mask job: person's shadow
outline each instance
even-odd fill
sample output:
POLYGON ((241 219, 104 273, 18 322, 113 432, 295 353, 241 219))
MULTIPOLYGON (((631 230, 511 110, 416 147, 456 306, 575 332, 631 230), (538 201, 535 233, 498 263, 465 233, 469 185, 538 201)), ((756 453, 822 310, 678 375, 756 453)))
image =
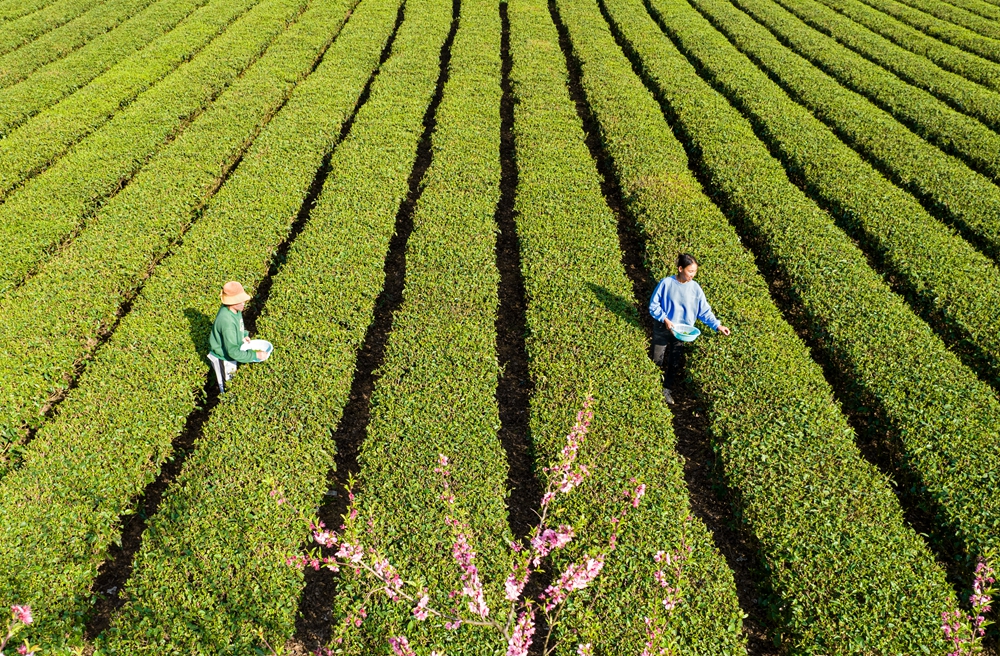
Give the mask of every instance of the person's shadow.
POLYGON ((184 314, 189 322, 189 331, 192 342, 196 350, 203 359, 207 362, 207 354, 209 350, 209 337, 213 324, 213 319, 209 317, 202 312, 192 308, 188 308, 184 310, 184 314))
POLYGON ((605 288, 605 287, 589 282, 585 284, 596 297, 606 308, 629 326, 638 330, 643 333, 647 333, 647 327, 640 319, 634 303, 630 300, 623 297, 605 288))

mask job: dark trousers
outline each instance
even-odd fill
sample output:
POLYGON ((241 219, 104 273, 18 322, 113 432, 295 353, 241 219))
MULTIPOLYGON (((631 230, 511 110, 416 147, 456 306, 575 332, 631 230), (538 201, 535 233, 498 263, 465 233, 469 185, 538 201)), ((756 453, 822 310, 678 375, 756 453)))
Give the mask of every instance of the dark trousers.
POLYGON ((653 327, 652 356, 653 360, 663 371, 663 386, 668 389, 672 389, 675 382, 679 380, 679 374, 683 370, 685 353, 685 342, 678 340, 662 322, 655 322, 653 327))

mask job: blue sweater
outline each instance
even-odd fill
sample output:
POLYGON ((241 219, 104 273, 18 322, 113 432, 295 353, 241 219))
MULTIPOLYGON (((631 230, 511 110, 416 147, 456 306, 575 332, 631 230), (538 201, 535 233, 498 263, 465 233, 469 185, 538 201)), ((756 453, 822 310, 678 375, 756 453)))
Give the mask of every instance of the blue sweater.
POLYGON ((673 323, 681 323, 693 326, 696 318, 700 320, 713 330, 718 330, 721 324, 712 311, 708 303, 705 295, 698 283, 692 280, 682 284, 676 280, 676 276, 671 276, 660 281, 650 300, 649 309, 651 316, 658 322, 662 323, 664 319, 669 319, 673 323))

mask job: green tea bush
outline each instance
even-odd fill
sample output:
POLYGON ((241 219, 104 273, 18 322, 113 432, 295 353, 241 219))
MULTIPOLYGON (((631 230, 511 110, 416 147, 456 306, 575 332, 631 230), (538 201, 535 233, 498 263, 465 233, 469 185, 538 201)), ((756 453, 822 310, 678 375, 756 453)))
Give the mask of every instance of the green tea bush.
MULTIPOLYGON (((676 252, 695 252, 703 264, 698 276, 714 306, 734 332, 727 338, 705 336, 697 342, 688 367, 700 399, 707 405, 713 439, 736 498, 738 513, 754 536, 779 605, 774 610, 778 634, 794 653, 844 653, 845 645, 862 644, 882 653, 919 652, 919 645, 941 645, 939 614, 956 603, 931 553, 905 520, 886 478, 862 458, 854 444, 854 436, 818 366, 770 298, 766 284, 735 231, 688 170, 688 159, 652 97, 636 77, 592 0, 559 0, 559 7, 582 67, 582 81, 629 210, 646 238, 648 268, 659 277, 670 275, 676 252)), ((610 0, 604 3, 612 22, 642 59, 683 61, 639 5, 610 0)), ((726 59, 726 40, 708 27, 721 43, 699 33, 697 23, 679 8, 670 13, 670 26, 684 41, 700 36, 702 49, 726 59)), ((733 78, 760 83, 731 62, 733 78)), ((686 11, 705 23, 685 2, 686 11)))
MULTIPOLYGON (((68 134, 66 143, 70 145, 101 125, 139 94, 175 68, 192 57, 255 2, 231 4, 215 0, 195 11, 174 29, 147 37, 141 36, 143 30, 156 27, 156 20, 151 27, 144 19, 159 16, 159 10, 142 16, 142 28, 127 26, 126 30, 113 32, 106 40, 98 40, 61 60, 44 67, 44 74, 34 76, 0 92, 0 136, 13 136, 15 130, 35 115, 71 95, 57 111, 66 113, 56 123, 67 121, 85 109, 95 112, 90 129, 85 121, 75 129, 84 129, 81 137, 68 134), (93 66, 109 56, 103 48, 118 49, 138 36, 140 41, 147 38, 153 42, 133 53, 123 52, 118 63, 105 72, 95 71, 93 66), (94 80, 82 76, 98 75, 94 80), (101 103, 110 103, 106 108, 101 103)), ((154 9, 164 8, 169 15, 171 8, 203 6, 202 0, 188 0, 187 4, 174 0, 175 4, 158 3, 154 9)))
POLYGON ((687 566, 684 600, 671 619, 670 634, 684 654, 745 654, 741 615, 732 576, 701 520, 689 521, 688 496, 668 410, 662 398, 659 372, 646 354, 647 345, 632 303, 632 289, 622 265, 616 222, 602 195, 598 173, 585 144, 583 129, 567 89, 568 71, 545 0, 515 0, 509 4, 515 139, 518 179, 515 213, 527 302, 527 350, 534 389, 530 405, 530 429, 538 470, 558 462, 566 421, 589 390, 598 395, 595 423, 579 458, 594 471, 585 488, 557 504, 558 517, 585 537, 570 544, 552 563, 555 572, 608 542, 622 493, 639 481, 648 487, 642 506, 633 512, 598 580, 566 608, 558 634, 563 654, 575 653, 576 643, 592 643, 605 654, 640 654, 647 638, 645 620, 661 603, 660 589, 653 579, 657 551, 675 551, 683 538, 694 549, 687 566))
POLYGON ((863 0, 868 6, 877 10, 923 32, 929 36, 962 49, 967 52, 995 62, 1000 62, 1000 48, 997 41, 914 8, 896 0, 863 0))
POLYGON ((94 7, 94 0, 57 0, 34 12, 20 17, 4 24, 0 25, 0 55, 10 52, 71 21, 94 7))
MULTIPOLYGON (((508 464, 497 434, 500 423, 495 393, 500 372, 495 345, 499 278, 495 258, 495 210, 500 194, 501 19, 495 1, 466 0, 461 3, 459 26, 451 48, 450 73, 436 116, 432 161, 422 180, 423 191, 413 214, 413 229, 407 241, 404 301, 396 312, 371 402, 371 418, 359 456, 358 523, 373 522, 368 547, 378 549, 406 579, 428 588, 431 607, 452 608, 446 592, 463 588, 452 552, 453 534, 445 520, 449 513, 462 517, 482 580, 495 583, 484 590, 492 619, 505 611, 502 582, 507 575, 509 531, 505 502, 508 464), (451 489, 456 499, 451 510, 439 500, 442 479, 433 469, 440 453, 451 460, 451 489)), ((503 646, 494 634, 482 628, 464 627, 455 633, 428 622, 412 624, 411 606, 384 600, 368 607, 368 618, 339 645, 347 653, 368 654, 384 652, 389 638, 405 634, 413 646, 436 647, 457 653, 491 655, 503 646)), ((369 587, 366 578, 342 571, 333 622, 337 628, 369 587)))
POLYGON ((27 56, 26 47, 0 58, 0 106, 0 117, 11 110, 11 105, 16 103, 16 112, 30 116, 47 107, 84 86, 96 77, 172 29, 196 9, 206 4, 208 0, 159 0, 115 29, 94 38, 78 49, 48 64, 37 64, 32 57, 27 56))
POLYGON ((94 7, 76 19, 42 36, 12 52, 0 57, 0 87, 5 87, 24 78, 39 67, 66 56, 80 47, 112 30, 153 4, 155 0, 109 0, 94 7))
MULTIPOLYGON (((307 14, 307 20, 280 34, 265 54, 141 172, 125 190, 99 211, 92 225, 48 262, 27 282, 0 301, 5 320, 0 327, 6 356, 0 368, 8 401, 0 427, 9 437, 17 434, 18 424, 36 426, 43 420, 38 411, 49 395, 66 385, 78 361, 91 353, 103 334, 112 329, 124 302, 130 299, 173 244, 180 239, 258 133, 289 96, 295 84, 307 75, 330 41, 347 10, 336 6, 307 14)), ((272 22, 282 29, 303 10, 306 0, 278 0, 272 22)))
POLYGON ((840 14, 816 0, 775 0, 783 7, 814 28, 831 37, 871 61, 894 73, 907 82, 933 94, 954 108, 981 121, 995 130, 1000 129, 1000 96, 988 89, 929 61, 926 57, 915 54, 840 14))
MULTIPOLYGON (((91 601, 87 593, 111 543, 119 538, 119 516, 135 511, 133 502, 171 454, 171 444, 198 403, 208 369, 205 361, 211 318, 218 307, 218 287, 229 278, 240 279, 252 293, 268 270, 275 248, 286 238, 324 158, 353 109, 391 31, 397 6, 387 2, 367 4, 356 10, 314 73, 297 86, 289 101, 261 133, 236 170, 177 249, 156 270, 109 342, 102 348, 54 419, 43 427, 25 451, 25 465, 2 483, 7 503, 0 514, 0 533, 10 549, 0 556, 0 571, 12 573, 2 580, 0 597, 33 599, 43 621, 69 622, 67 608, 83 614, 91 601), (38 534, 28 537, 19 531, 25 523, 39 526, 38 534), (158 362, 155 374, 148 370, 149 361, 158 362)), ((324 3, 323 15, 342 19, 349 5, 324 3)))
MULTIPOLYGON (((148 527, 126 593, 131 598, 102 644, 110 654, 161 653, 166 644, 184 653, 245 654, 266 642, 279 647, 291 635, 303 582, 301 573, 285 564, 310 533, 296 515, 314 513, 327 491, 327 474, 334 463, 331 436, 348 400, 358 349, 363 343, 384 279, 383 266, 400 204, 405 199, 426 109, 432 98, 440 69, 440 54, 453 16, 449 0, 410 0, 390 57, 382 67, 348 135, 333 154, 325 187, 272 286, 264 315, 258 321, 258 331, 277 346, 268 362, 239 372, 205 426, 202 439, 148 527), (278 489, 287 503, 278 504, 273 492, 278 489)), ((378 3, 379 12, 395 12, 388 3, 378 3)))
POLYGON ((738 48, 759 66, 775 77, 797 102, 804 105, 848 143, 918 198, 922 198, 976 241, 995 259, 1000 259, 1000 189, 987 178, 972 171, 959 161, 929 144, 862 97, 846 89, 800 56, 783 47, 769 31, 732 5, 714 0, 693 0, 692 4, 738 48))
POLYGON ((890 40, 897 45, 927 58, 939 66, 985 86, 994 91, 1000 90, 1000 65, 932 37, 909 25, 868 6, 859 0, 818 0, 845 16, 890 40))
POLYGON ((39 10, 52 3, 56 0, 0 0, 0 21, 6 22, 11 21, 39 10))
POLYGON ((1000 27, 995 22, 997 15, 993 11, 993 21, 958 5, 961 0, 952 3, 946 2, 935 2, 931 0, 899 0, 903 4, 931 15, 942 20, 967 29, 993 39, 1000 39, 1000 27))
POLYGON ((869 99, 878 107, 883 108, 926 140, 963 161, 992 180, 1000 180, 1000 136, 977 120, 954 110, 928 92, 914 87, 820 32, 811 28, 778 4, 769 0, 738 0, 735 4, 752 16, 792 50, 848 88, 869 99))
POLYGON ((48 169, 8 196, 0 209, 0 298, 7 294, 63 242, 67 240, 161 148, 193 120, 262 53, 295 14, 281 14, 281 0, 268 0, 243 17, 205 50, 122 110, 120 103, 129 99, 105 93, 104 77, 116 79, 121 71, 131 83, 153 69, 160 69, 155 78, 167 73, 209 39, 258 0, 233 0, 212 5, 201 19, 190 24, 190 30, 175 30, 163 40, 173 54, 172 61, 155 56, 149 68, 129 69, 136 62, 129 60, 60 104, 38 115, 0 143, 0 181, 0 189, 8 191, 31 173, 50 166, 76 140, 90 135, 48 169), (86 92, 98 94, 99 101, 86 92))
POLYGON ((1000 509, 988 482, 997 477, 996 431, 1000 423, 1000 405, 993 390, 974 376, 868 265, 864 255, 831 218, 789 181, 783 168, 757 139, 749 122, 697 74, 689 62, 674 49, 674 57, 642 57, 641 68, 665 110, 669 112, 715 199, 725 207, 731 220, 756 244, 758 261, 781 277, 783 294, 794 307, 815 354, 820 355, 843 382, 842 397, 854 413, 877 412, 867 419, 873 429, 889 429, 899 465, 918 481, 911 491, 935 513, 941 539, 953 542, 946 549, 982 554, 999 541, 1000 509))
POLYGON ((993 262, 928 214, 915 199, 883 178, 806 109, 796 103, 686 3, 657 0, 661 18, 682 49, 714 84, 758 126, 758 134, 779 156, 784 164, 831 212, 840 225, 883 265, 917 310, 948 339, 959 342, 984 376, 1000 387, 1000 337, 993 328, 1000 303, 1000 273, 993 262))

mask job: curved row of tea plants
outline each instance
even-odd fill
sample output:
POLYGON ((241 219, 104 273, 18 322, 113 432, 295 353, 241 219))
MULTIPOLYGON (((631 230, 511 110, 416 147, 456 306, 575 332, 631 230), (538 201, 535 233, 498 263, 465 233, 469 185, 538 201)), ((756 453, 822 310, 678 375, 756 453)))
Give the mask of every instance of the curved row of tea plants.
MULTIPOLYGON (((501 421, 495 396, 500 371, 496 351, 496 323, 499 275, 496 264, 494 215, 500 193, 501 20, 495 0, 464 0, 461 5, 459 26, 451 51, 449 71, 433 134, 433 160, 422 181, 424 188, 413 215, 413 230, 407 241, 404 300, 395 317, 371 403, 371 419, 360 453, 358 522, 373 522, 371 545, 383 552, 406 580, 415 580, 430 590, 432 607, 451 609, 448 591, 463 589, 452 553, 453 531, 444 521, 449 514, 469 523, 468 535, 484 585, 491 618, 503 618, 506 608, 502 583, 509 573, 508 547, 511 535, 507 520, 507 458, 496 433, 501 421), (451 489, 457 498, 452 511, 441 501, 442 479, 434 470, 440 453, 450 457, 451 489)), ((369 617, 356 632, 349 634, 342 648, 349 653, 371 654, 384 652, 388 638, 404 634, 414 647, 493 656, 505 643, 494 633, 468 626, 451 632, 429 622, 412 626, 411 604, 397 604, 381 599, 368 609, 369 617)), ((333 621, 337 625, 371 583, 345 572, 340 577, 333 621)), ((563 421, 568 430, 572 412, 563 421)))
POLYGON ((100 37, 149 7, 158 0, 107 0, 70 22, 5 55, 0 56, 0 87, 8 86, 22 79, 38 68, 66 56, 96 38, 100 37))
POLYGON ((841 138, 868 158, 880 169, 936 212, 944 216, 995 259, 1000 258, 1000 189, 987 179, 925 141, 859 95, 846 89, 800 56, 788 50, 766 29, 729 3, 712 0, 692 0, 692 4, 741 51, 777 80, 795 100, 809 109, 841 138))
MULTIPOLYGON (((887 429, 902 468, 919 478, 917 497, 932 505, 942 537, 972 556, 999 543, 1000 503, 991 490, 1000 473, 997 433, 1000 422, 1000 405, 992 388, 976 378, 868 264, 862 251, 834 224, 833 220, 793 184, 754 133, 751 124, 695 73, 689 62, 645 59, 643 64, 662 101, 673 114, 689 150, 699 153, 699 168, 744 235, 755 242, 759 260, 784 280, 784 289, 814 350, 842 380, 843 401, 873 429, 887 429)), ((653 7, 666 7, 666 2, 652 0, 653 7)))
POLYGON ((928 92, 914 87, 820 32, 811 28, 772 0, 736 0, 735 4, 775 35, 784 44, 846 87, 867 98, 928 141, 965 162, 971 167, 994 181, 1000 180, 1000 136, 977 120, 954 110, 928 92))
POLYGON ((994 91, 1000 91, 1000 66, 996 63, 969 53, 957 47, 938 40, 896 19, 882 13, 858 0, 817 0, 832 9, 915 54, 922 55, 939 66, 985 86, 994 91))
POLYGON ((77 18, 94 7, 94 0, 58 0, 34 12, 24 15, 17 19, 0 25, 0 55, 8 53, 77 18))
MULTIPOLYGON (((87 605, 86 593, 119 530, 118 517, 131 511, 133 502, 171 454, 171 441, 183 430, 187 416, 203 401, 201 391, 208 370, 205 359, 211 322, 218 307, 218 289, 228 278, 239 279, 252 294, 266 273, 278 245, 286 239, 317 171, 355 106, 389 36, 396 11, 395 3, 365 1, 355 11, 315 72, 296 88, 288 103, 266 127, 198 222, 186 233, 184 243, 158 267, 108 343, 99 352, 54 418, 43 427, 24 452, 24 466, 1 483, 0 535, 8 547, 0 557, 0 571, 21 573, 3 580, 1 598, 31 600, 41 625, 61 607, 87 605), (26 524, 40 527, 30 539, 17 529, 26 524), (149 361, 157 362, 155 376, 147 371, 149 361)), ((329 4, 331 15, 348 9, 329 4)))
POLYGON ((186 653, 247 654, 263 640, 279 647, 292 634, 304 577, 285 563, 309 535, 301 515, 312 515, 324 496, 336 446, 331 439, 349 395, 357 357, 384 281, 383 263, 395 228, 395 216, 408 191, 408 176, 414 163, 424 113, 433 95, 440 70, 440 54, 453 16, 449 0, 410 0, 390 58, 382 68, 350 132, 331 157, 329 178, 305 228, 294 242, 270 292, 265 313, 258 322, 258 332, 277 346, 267 363, 239 371, 205 426, 202 438, 147 529, 126 593, 130 599, 103 643, 109 654, 160 653, 165 645, 186 653))
POLYGON ((962 27, 940 19, 895 0, 862 0, 865 4, 914 28, 934 38, 957 47, 969 53, 1000 63, 1000 48, 997 41, 962 27))
POLYGON ((907 82, 933 94, 954 108, 978 119, 995 130, 1000 130, 1000 95, 968 80, 960 75, 941 68, 927 59, 908 50, 856 23, 816 0, 775 0, 783 7, 806 23, 863 56, 895 74, 907 82))
MULTIPOLYGON (((687 364, 700 398, 708 405, 711 430, 741 516, 753 534, 776 597, 773 610, 783 642, 795 653, 835 653, 840 645, 862 642, 877 653, 919 653, 918 644, 941 646, 939 613, 957 605, 943 574, 921 538, 907 525, 887 479, 858 453, 853 433, 820 369, 772 301, 766 283, 723 213, 706 196, 688 168, 688 157, 672 133, 657 104, 618 49, 594 0, 557 0, 582 67, 582 82, 622 188, 626 205, 646 238, 647 265, 657 278, 671 275, 676 252, 694 252, 701 260, 699 278, 712 302, 734 332, 730 337, 702 337, 687 364)), ((641 58, 680 59, 640 4, 619 0, 605 0, 608 15, 641 58)), ((681 15, 670 19, 671 28, 682 31, 681 15)))
POLYGON ((39 10, 57 0, 0 0, 0 24, 20 18, 39 10))
MULTIPOLYGON (((58 246, 70 240, 163 146, 178 135, 251 65, 303 7, 306 0, 301 0, 289 10, 289 0, 265 0, 214 40, 208 47, 119 113, 108 103, 91 103, 79 93, 38 116, 0 143, 0 185, 5 191, 34 169, 47 166, 73 142, 108 119, 108 123, 76 145, 67 154, 9 196, 0 207, 0 298, 4 297, 50 256, 58 246)), ((258 0, 220 0, 214 9, 222 9, 223 16, 213 16, 213 32, 258 0)), ((180 52, 176 64, 184 58, 180 52)))
POLYGON ((597 396, 595 421, 578 457, 594 472, 585 485, 553 504, 560 521, 575 526, 580 536, 552 561, 556 573, 586 552, 607 551, 612 528, 610 521, 626 504, 625 492, 640 482, 647 485, 647 496, 625 521, 617 549, 609 555, 599 578, 564 611, 558 635, 566 653, 572 653, 577 643, 592 643, 605 654, 641 653, 647 638, 644 616, 662 614, 661 589, 653 578, 655 553, 679 549, 683 538, 694 550, 685 566, 684 602, 669 620, 681 653, 745 654, 742 618, 731 573, 701 520, 687 521, 691 509, 668 409, 662 396, 659 372, 646 354, 646 340, 632 301, 632 289, 622 265, 616 222, 602 195, 598 173, 584 142, 583 128, 567 89, 568 71, 545 0, 513 0, 509 5, 515 140, 518 175, 515 210, 526 295, 527 350, 534 389, 530 405, 530 430, 540 477, 544 466, 555 465, 563 446, 566 422, 589 390, 597 396))
POLYGON ((897 287, 905 292, 914 307, 944 337, 961 345, 961 349, 972 356, 980 373, 1000 387, 1000 338, 995 327, 1000 324, 1000 273, 995 264, 949 228, 931 217, 914 198, 885 179, 807 110, 796 103, 684 1, 662 0, 662 22, 700 72, 757 126, 757 133, 813 197, 818 197, 847 232, 892 275, 897 287))
POLYGON ((1000 7, 994 2, 989 2, 986 0, 949 0, 949 4, 959 7, 975 14, 983 18, 994 20, 1000 20, 1000 7))
MULTIPOLYGON (((181 237, 257 135, 290 94, 295 83, 307 75, 332 38, 344 16, 336 3, 319 2, 273 41, 267 52, 184 132, 142 170, 122 192, 100 210, 89 228, 41 266, 37 274, 0 301, 4 322, 0 325, 4 354, 0 367, 6 400, 0 430, 14 435, 19 425, 36 426, 43 420, 38 410, 72 378, 75 365, 90 354, 103 335, 112 330, 124 302, 130 299, 171 246, 181 237)), ((280 0, 272 6, 275 23, 283 28, 304 9, 307 0, 280 0)))
POLYGON ((949 2, 936 2, 932 0, 899 0, 900 2, 913 8, 924 12, 942 20, 978 33, 984 36, 994 39, 1000 39, 1000 27, 996 23, 996 16, 991 20, 979 15, 960 6, 953 0, 949 2))
MULTIPOLYGON (((73 128, 54 144, 55 151, 48 156, 53 158, 110 119, 137 96, 183 63, 196 56, 198 52, 249 8, 257 4, 257 0, 231 3, 210 0, 210 4, 200 7, 173 29, 159 35, 149 44, 138 51, 121 58, 119 62, 91 81, 68 69, 79 67, 79 73, 91 76, 95 61, 92 49, 86 47, 44 69, 44 74, 35 76, 9 88, 0 90, 0 136, 10 138, 17 128, 37 114, 71 95, 44 119, 49 126, 67 124, 73 128)), ((24 149, 30 149, 32 140, 39 140, 48 130, 39 125, 33 131, 28 127, 20 138, 25 141, 24 149)))
MULTIPOLYGON (((0 88, 0 108, 15 103, 19 114, 31 115, 83 87, 96 77, 157 38, 175 28, 177 24, 209 0, 160 0, 115 29, 99 36, 66 56, 45 65, 36 64, 23 48, 0 58, 0 88)), ((0 125, 10 125, 9 120, 0 125)), ((1 117, 5 109, 0 109, 1 117)))

